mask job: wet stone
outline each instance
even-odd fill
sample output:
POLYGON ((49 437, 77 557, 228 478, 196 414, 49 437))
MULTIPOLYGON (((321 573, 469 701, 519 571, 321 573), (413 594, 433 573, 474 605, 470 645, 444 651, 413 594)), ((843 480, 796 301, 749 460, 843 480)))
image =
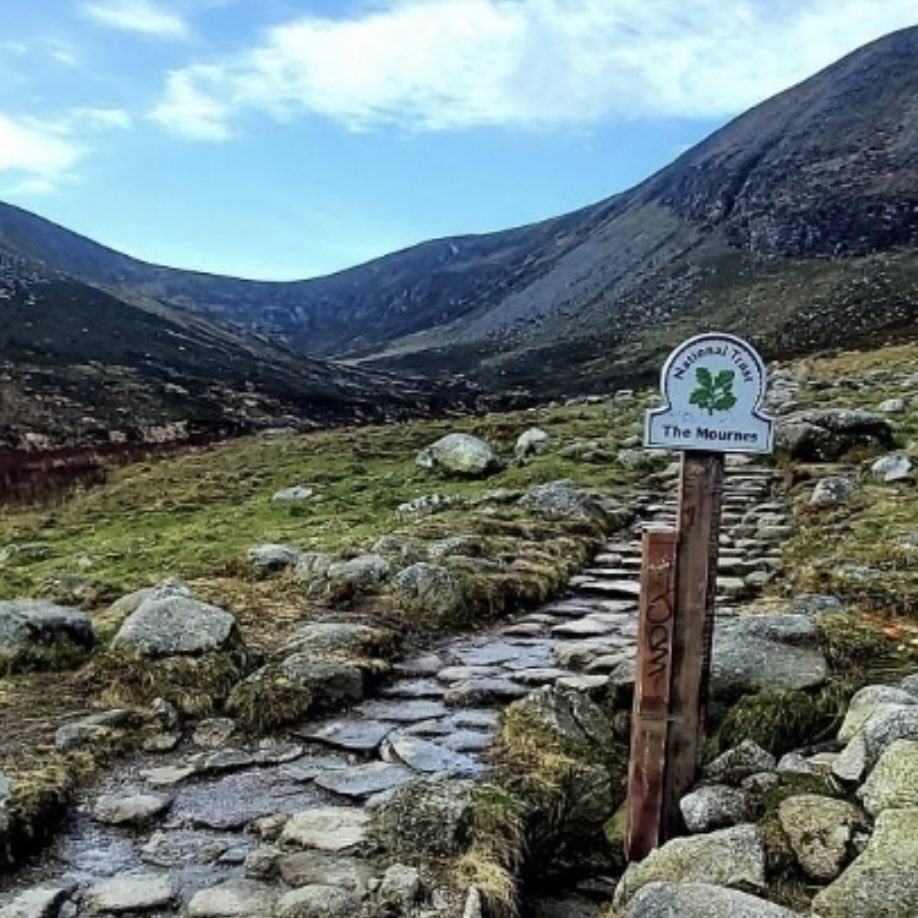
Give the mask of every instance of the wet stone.
POLYGON ((295 762, 284 765, 280 770, 280 774, 288 779, 305 783, 313 780, 320 775, 333 770, 349 767, 348 761, 342 758, 329 755, 304 756, 295 762))
POLYGON ((337 748, 368 754, 374 752, 394 727, 394 723, 386 723, 370 720, 338 720, 326 724, 316 729, 301 735, 305 738, 318 741, 337 748))
POLYGON ((506 678, 493 677, 472 678, 454 684, 445 692, 444 699, 447 704, 454 706, 466 706, 499 703, 514 700, 526 694, 526 689, 518 684, 506 678))
POLYGON ((171 786, 184 781, 195 774, 195 767, 188 765, 180 766, 164 766, 146 770, 141 773, 142 777, 150 784, 156 786, 171 786))
POLYGON ((393 697, 418 699, 442 697, 444 689, 441 684, 430 678, 421 678, 419 679, 403 679, 382 688, 380 694, 385 697, 393 697))
POLYGON ((615 630, 616 626, 591 617, 587 617, 559 625, 552 628, 552 633, 559 637, 582 637, 603 636, 615 630))
POLYGON ((329 806, 310 809, 294 814, 286 824, 280 836, 281 844, 331 851, 342 851, 359 845, 366 841, 369 816, 363 809, 354 807, 333 807, 329 806))
POLYGON ((463 666, 450 666, 443 669, 437 674, 437 678, 440 682, 447 683, 456 682, 469 679, 483 677, 499 676, 503 671, 500 667, 492 666, 463 666))
POLYGON ((93 811, 93 818, 98 822, 108 825, 141 826, 149 823, 166 812, 172 804, 172 798, 164 795, 142 794, 129 796, 103 795, 98 799, 93 811))
POLYGON ((445 663, 437 654, 426 654, 425 655, 395 664, 393 668, 395 672, 401 675, 414 676, 430 676, 434 675, 444 667, 445 663))
MULTIPOLYGON (((139 850, 140 860, 151 866, 166 868, 173 868, 190 865, 200 865, 218 863, 229 851, 240 848, 240 840, 237 835, 228 833, 221 834, 205 831, 186 828, 163 831, 154 831, 147 841, 139 850)), ((246 851, 241 854, 240 861, 244 858, 246 851)), ((253 841, 248 847, 254 847, 253 841)))
POLYGON ((27 890, 23 892, 5 906, 0 908, 0 918, 53 918, 59 914, 59 907, 69 894, 72 888, 58 885, 48 885, 27 890))
POLYGON ((255 881, 234 879, 221 884, 200 890, 194 894, 188 904, 187 913, 190 918, 250 918, 271 914, 275 897, 270 887, 255 881))
POLYGON ((537 622, 523 622, 503 628, 500 633, 509 636, 538 636, 544 632, 544 624, 537 622))
POLYGON ((362 715, 374 720, 400 722, 416 722, 440 717, 449 713, 445 705, 438 701, 420 700, 412 700, 404 701, 395 700, 391 701, 372 701, 366 702, 355 709, 355 713, 362 715))
POLYGON ((326 852, 313 850, 283 855, 278 862, 278 868, 283 881, 290 887, 297 888, 319 883, 363 893, 374 874, 373 868, 365 861, 355 858, 344 857, 326 852))
POLYGON ((317 793, 301 783, 285 777, 280 768, 270 769, 258 769, 226 775, 216 780, 196 783, 180 790, 173 805, 173 817, 182 819, 193 825, 219 830, 238 829, 258 818, 280 812, 292 813, 318 801, 317 793))
POLYGON ((373 762, 365 764, 333 770, 319 776, 314 780, 317 786, 342 796, 361 798, 402 786, 417 777, 410 769, 399 765, 382 762, 373 762))
POLYGON ((174 899, 175 889, 169 877, 155 874, 139 874, 116 877, 98 882, 91 887, 85 895, 85 900, 93 911, 114 914, 141 912, 168 906, 174 899))
POLYGON ((554 681, 560 677, 569 674, 568 671, 555 667, 540 667, 536 668, 517 670, 512 673, 512 679, 525 685, 532 685, 536 686, 549 683, 554 681))
POLYGON ((441 744, 452 751, 461 752, 481 752, 491 747, 495 742, 493 734, 489 733, 471 730, 458 730, 448 734, 442 739, 441 744))
POLYGON ((473 776, 483 772, 484 768, 480 763, 461 753, 455 752, 445 747, 422 738, 405 735, 393 735, 389 742, 393 753, 403 762, 416 771, 428 773, 444 773, 455 776, 473 776))

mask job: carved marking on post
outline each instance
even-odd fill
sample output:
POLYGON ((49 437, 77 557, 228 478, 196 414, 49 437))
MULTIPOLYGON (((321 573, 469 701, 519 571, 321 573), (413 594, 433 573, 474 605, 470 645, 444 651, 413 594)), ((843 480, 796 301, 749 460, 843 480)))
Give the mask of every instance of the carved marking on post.
POLYGON ((648 530, 643 535, 642 576, 637 665, 632 724, 626 839, 626 857, 630 860, 642 858, 660 842, 664 781, 664 771, 671 674, 671 665, 675 612, 677 535, 673 530, 648 530))

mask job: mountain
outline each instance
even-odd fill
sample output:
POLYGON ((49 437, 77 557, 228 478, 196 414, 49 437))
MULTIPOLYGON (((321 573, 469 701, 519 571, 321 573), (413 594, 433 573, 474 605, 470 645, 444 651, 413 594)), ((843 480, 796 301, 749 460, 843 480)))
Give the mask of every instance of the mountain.
POLYGON ((275 425, 307 426, 429 413, 447 401, 435 388, 392 376, 313 359, 252 335, 223 327, 194 314, 134 295, 129 300, 11 252, 7 242, 0 243, 0 456, 4 450, 123 445, 216 438, 275 425))
POLYGON ((650 375, 676 340, 692 332, 717 327, 747 336, 771 357, 884 340, 916 331, 918 291, 918 27, 888 35, 744 114, 634 189, 568 215, 509 231, 429 242, 325 278, 289 283, 259 283, 155 267, 120 255, 11 207, 0 208, 0 245, 119 297, 157 303, 247 333, 259 333, 299 353, 377 368, 444 378, 465 375, 492 392, 522 387, 542 396, 607 387, 650 375))

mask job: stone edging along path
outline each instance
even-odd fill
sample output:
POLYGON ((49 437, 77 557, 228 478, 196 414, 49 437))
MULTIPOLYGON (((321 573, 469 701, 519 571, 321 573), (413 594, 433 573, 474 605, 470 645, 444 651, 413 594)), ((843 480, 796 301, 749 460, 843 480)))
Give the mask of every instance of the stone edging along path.
MULTIPOLYGON (((445 888, 423 888, 414 865, 395 864, 374 842, 369 814, 395 790, 425 776, 461 783, 485 777, 502 708, 540 686, 557 685, 589 693, 632 684, 640 567, 639 523, 632 538, 613 538, 585 571, 572 578, 566 595, 484 633, 454 638, 394 667, 396 675, 378 693, 341 716, 305 723, 255 745, 236 742, 232 720, 202 721, 192 738, 173 751, 143 755, 109 773, 81 801, 44 858, 15 875, 0 903, 18 902, 0 909, 1 917, 137 913, 158 916, 278 915, 283 916, 446 915, 475 914, 474 894, 461 903, 445 888)), ((789 531, 782 503, 774 501, 776 474, 769 468, 731 462, 727 469, 718 586, 720 615, 731 615, 730 604, 754 593, 781 570, 779 544, 789 531)), ((671 468, 661 476, 659 492, 638 492, 632 499, 644 523, 675 521, 675 472, 671 468)))

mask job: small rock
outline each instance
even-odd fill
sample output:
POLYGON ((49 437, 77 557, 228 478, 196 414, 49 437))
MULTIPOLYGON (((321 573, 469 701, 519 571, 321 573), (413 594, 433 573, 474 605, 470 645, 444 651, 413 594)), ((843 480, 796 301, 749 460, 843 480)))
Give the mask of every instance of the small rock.
POLYGON ((322 851, 310 850, 283 855, 278 862, 278 868, 284 882, 289 886, 296 888, 318 884, 330 885, 362 894, 366 889, 375 871, 368 862, 358 858, 346 857, 322 851))
POLYGON ((457 616, 462 613, 466 605, 465 596, 461 583, 455 575, 445 567, 424 562, 418 562, 400 571, 391 582, 396 596, 421 607, 424 612, 431 613, 438 618, 457 616))
POLYGON ((680 800, 680 809, 688 831, 696 834, 734 825, 749 817, 750 803, 747 793, 724 785, 702 785, 680 800))
POLYGON ((119 876, 97 882, 85 893, 85 900, 94 911, 118 914, 145 911, 167 907, 173 903, 176 891, 172 881, 168 876, 151 874, 139 874, 119 876))
POLYGON ((289 546, 275 543, 267 543, 249 549, 247 556, 258 574, 264 574, 279 571, 296 564, 302 554, 298 550, 289 546))
POLYGON ((59 644, 67 645, 77 652, 85 652, 93 647, 95 636, 90 618, 81 611, 43 601, 22 599, 0 601, 0 666, 5 662, 14 665, 23 664, 27 665, 32 654, 40 654, 43 648, 59 644))
POLYGON ((406 912, 417 903, 421 896, 422 890, 422 884, 419 871, 414 867, 401 864, 394 864, 387 869, 377 891, 377 896, 380 901, 386 904, 394 905, 406 912))
POLYGON ((821 479, 817 482, 808 504, 815 509, 833 508, 846 504, 857 489, 857 483, 853 479, 842 476, 834 476, 821 479))
POLYGON ((272 497, 272 503, 284 506, 291 506, 300 504, 312 497, 314 493, 314 489, 306 486, 293 486, 277 491, 272 497))
POLYGON ((107 825, 117 825, 140 826, 146 825, 165 813, 171 805, 173 799, 167 796, 152 794, 130 795, 132 796, 103 795, 97 801, 93 811, 93 819, 107 825))
POLYGON ((330 565, 325 573, 328 581, 346 584, 357 587, 368 587, 379 583, 389 575, 392 566, 383 557, 377 554, 364 554, 346 561, 339 561, 330 565))
POLYGON ((912 468, 912 464, 908 457, 901 455, 887 455, 875 461, 871 466, 871 473, 885 482, 894 482, 909 478, 912 468))
POLYGON ((906 405, 904 399, 900 398, 890 398, 882 402, 877 406, 877 410, 885 414, 897 414, 906 411, 906 405))
POLYGON ((329 568, 334 562, 333 556, 320 552, 304 552, 300 554, 294 565, 293 577, 297 582, 310 583, 325 577, 329 568))
POLYGON ((704 770, 705 777, 711 780, 735 784, 756 773, 773 771, 776 767, 775 757, 751 740, 745 740, 737 746, 726 751, 709 763, 704 770))
POLYGON ((252 918, 271 915, 275 895, 269 887, 253 880, 230 880, 223 883, 197 891, 191 898, 187 907, 187 915, 191 918, 252 918))
POLYGON ((521 462, 537 454, 551 439, 547 433, 539 428, 530 428, 522 433, 518 438, 515 445, 514 452, 516 459, 521 462))
POLYGON ((274 914, 279 918, 354 918, 361 913, 361 900, 354 892, 334 886, 316 884, 304 886, 284 894, 277 902, 274 914))
POLYGON ((809 760, 799 753, 791 752, 782 756, 777 766, 777 773, 784 774, 814 775, 820 773, 820 769, 809 760))
POLYGON ((236 730, 236 722, 230 718, 210 718, 200 722, 195 729, 193 735, 193 741, 196 745, 206 748, 214 749, 222 746, 226 743, 236 730))
POLYGON ((269 845, 263 845, 250 852, 246 856, 244 862, 244 868, 247 876, 259 879, 267 879, 273 876, 277 870, 277 863, 281 853, 276 847, 269 845))
MULTIPOLYGON (((396 509, 397 516, 404 519, 414 517, 431 515, 455 504, 456 499, 447 495, 439 494, 423 495, 398 505, 396 509)), ((373 550, 379 550, 375 545, 373 550)))
POLYGON ((21 893, 6 905, 0 908, 0 918, 56 918, 61 914, 60 907, 72 891, 71 887, 51 885, 32 888, 21 893))

